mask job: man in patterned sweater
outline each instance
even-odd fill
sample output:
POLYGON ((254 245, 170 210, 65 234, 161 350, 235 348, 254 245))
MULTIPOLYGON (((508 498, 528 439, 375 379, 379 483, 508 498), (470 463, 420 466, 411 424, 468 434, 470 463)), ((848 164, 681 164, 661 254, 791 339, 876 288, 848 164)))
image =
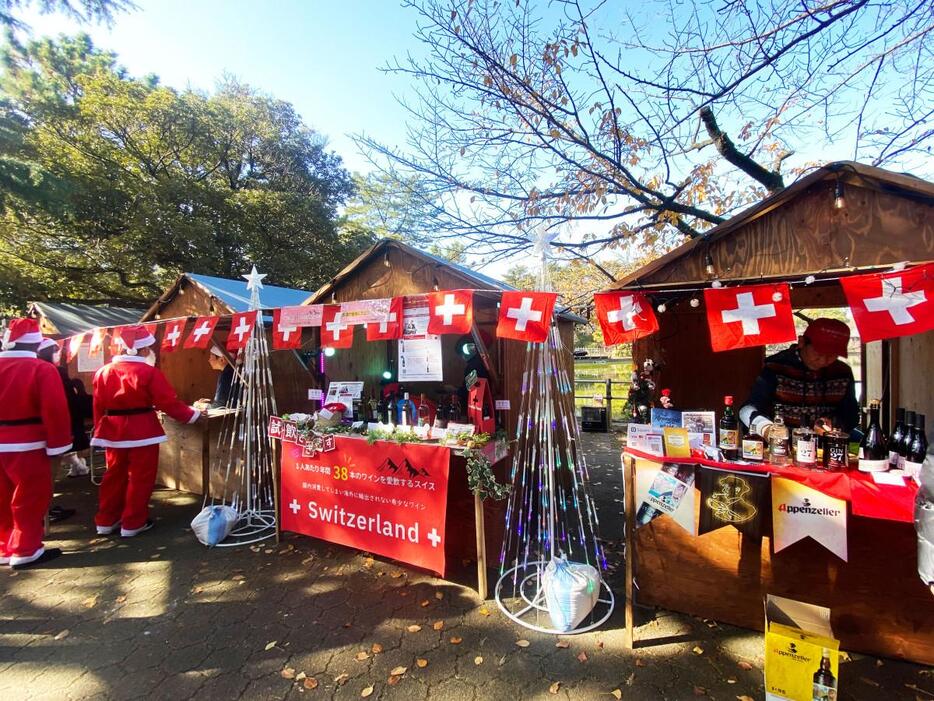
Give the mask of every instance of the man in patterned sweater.
POLYGON ((749 397, 740 409, 739 417, 746 426, 767 439, 775 416, 780 414, 788 426, 796 427, 808 423, 821 432, 833 426, 850 432, 859 422, 859 408, 855 395, 854 379, 850 367, 838 358, 846 356, 850 330, 842 321, 820 317, 810 323, 797 344, 767 358, 763 369, 754 384, 749 397))

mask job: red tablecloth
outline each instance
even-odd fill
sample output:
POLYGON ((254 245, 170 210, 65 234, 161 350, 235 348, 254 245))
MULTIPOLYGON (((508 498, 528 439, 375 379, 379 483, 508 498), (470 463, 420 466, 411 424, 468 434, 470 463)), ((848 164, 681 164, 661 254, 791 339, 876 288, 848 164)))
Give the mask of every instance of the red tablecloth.
POLYGON ((669 462, 683 464, 695 464, 722 469, 773 474, 802 483, 831 496, 850 502, 852 513, 857 516, 911 523, 913 519, 914 505, 918 488, 913 480, 906 480, 908 486, 902 487, 876 484, 870 475, 856 471, 840 472, 827 472, 796 467, 767 464, 722 462, 701 458, 673 458, 657 456, 627 447, 623 454, 656 462, 669 462))

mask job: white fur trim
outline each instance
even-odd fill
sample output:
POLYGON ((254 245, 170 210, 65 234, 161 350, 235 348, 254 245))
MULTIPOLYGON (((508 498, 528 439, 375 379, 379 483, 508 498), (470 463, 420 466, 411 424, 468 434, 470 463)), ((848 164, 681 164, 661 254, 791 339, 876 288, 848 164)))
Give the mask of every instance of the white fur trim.
POLYGON ((31 555, 27 556, 20 556, 14 555, 10 557, 10 565, 13 566, 30 563, 40 558, 44 554, 45 550, 44 546, 40 546, 38 550, 31 555))
POLYGON ((51 448, 46 447, 46 452, 48 456, 55 456, 60 455, 66 453, 72 449, 72 444, 71 442, 66 445, 61 447, 51 448))
POLYGON ((131 356, 137 356, 138 352, 135 346, 132 348, 127 348, 125 352, 126 355, 131 356))
POLYGON ((192 417, 188 420, 187 424, 193 424, 197 421, 201 414, 200 410, 199 410, 194 407, 190 407, 194 413, 192 417))
POLYGON ((58 344, 54 340, 46 338, 42 338, 44 339, 40 342, 38 350, 40 351, 52 347, 58 347, 58 344))
MULTIPOLYGON (((40 332, 32 332, 23 334, 12 340, 13 343, 32 344, 37 344, 42 342, 44 338, 40 332)), ((5 339, 9 341, 9 338, 5 339)))
POLYGON ((3 350, 5 351, 0 352, 0 358, 37 358, 37 354, 35 352, 29 351, 3 350))
POLYGON ((34 450, 42 449, 46 448, 46 441, 43 440, 26 443, 0 443, 0 453, 27 452, 34 450))
POLYGON ((4 556, 0 556, 0 565, 8 565, 10 562, 10 557, 4 556))
POLYGON ((146 363, 146 358, 135 355, 126 355, 122 354, 113 357, 111 362, 127 362, 146 363))
POLYGON ((162 443, 168 440, 167 435, 135 440, 122 441, 105 439, 96 437, 91 439, 91 445, 98 447, 121 448, 129 448, 140 447, 162 443))
POLYGON ((155 336, 148 334, 141 338, 137 339, 134 343, 134 349, 139 349, 147 347, 153 345, 156 341, 155 336))

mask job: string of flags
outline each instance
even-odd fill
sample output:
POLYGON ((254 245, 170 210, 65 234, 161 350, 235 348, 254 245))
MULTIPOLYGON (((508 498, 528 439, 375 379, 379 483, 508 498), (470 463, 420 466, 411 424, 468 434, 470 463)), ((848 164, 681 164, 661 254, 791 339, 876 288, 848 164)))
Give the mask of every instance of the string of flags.
MULTIPOLYGON (((302 305, 272 309, 272 349, 280 350, 301 348, 303 328, 320 327, 320 346, 341 349, 352 348, 355 326, 364 325, 368 342, 399 339, 407 335, 406 321, 415 314, 428 314, 426 334, 470 334, 474 324, 474 289, 454 289, 417 295, 331 304, 302 305)), ((934 330, 934 262, 903 269, 843 277, 839 279, 863 343, 934 330)), ((719 283, 702 290, 712 349, 718 351, 792 342, 796 339, 789 283, 769 283, 726 287, 719 283)), ((596 292, 593 306, 606 346, 635 341, 659 331, 658 313, 666 311, 664 302, 654 305, 649 292, 639 291, 596 292)), ((495 336, 530 343, 542 343, 547 339, 558 294, 538 291, 502 291, 495 336)), ((210 345, 221 316, 199 316, 192 321, 185 317, 145 324, 154 335, 159 324, 164 327, 160 348, 163 353, 184 349, 205 349, 210 345)), ((230 327, 224 344, 233 353, 245 347, 254 329, 257 311, 230 314, 230 327)), ((62 341, 68 360, 74 357, 87 337, 91 356, 102 351, 108 329, 97 328, 62 341)), ((119 327, 113 328, 111 341, 119 335, 119 327)), ((690 306, 699 307, 699 299, 693 298, 690 306)))

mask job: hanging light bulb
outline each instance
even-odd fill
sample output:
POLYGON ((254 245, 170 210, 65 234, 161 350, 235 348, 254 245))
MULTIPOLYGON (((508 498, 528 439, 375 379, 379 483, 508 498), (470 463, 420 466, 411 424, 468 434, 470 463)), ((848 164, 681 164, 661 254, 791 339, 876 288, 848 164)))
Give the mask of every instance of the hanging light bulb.
POLYGON ((809 285, 813 284, 816 280, 815 276, 813 275, 809 275, 804 279, 805 285, 809 285))
POLYGON ((665 313, 667 309, 667 305, 665 303, 661 303, 656 308, 659 313, 665 313))
POLYGON ((433 290, 435 291, 439 291, 440 287, 438 280, 435 276, 433 279, 433 290))
POLYGON ((389 260, 388 253, 387 252, 384 256, 383 263, 385 267, 391 267, 391 265, 389 260))
POLYGON ((689 303, 692 308, 698 308, 700 305, 700 300, 695 297, 690 300, 690 303, 689 303))
POLYGON ((324 356, 328 357, 332 357, 335 355, 336 351, 333 347, 324 347, 323 352, 324 356))
POLYGON ((846 205, 844 194, 844 187, 842 182, 838 179, 835 184, 834 197, 834 208, 838 210, 844 209, 846 205))
POLYGON ((775 302, 781 302, 783 298, 783 294, 780 292, 774 292, 772 295, 772 300, 775 302))
POLYGON ((705 254, 704 261, 706 274, 712 278, 716 273, 712 257, 709 252, 705 254))
POLYGON ((716 289, 722 288, 722 282, 718 279, 716 279, 712 281, 711 286, 716 289))

